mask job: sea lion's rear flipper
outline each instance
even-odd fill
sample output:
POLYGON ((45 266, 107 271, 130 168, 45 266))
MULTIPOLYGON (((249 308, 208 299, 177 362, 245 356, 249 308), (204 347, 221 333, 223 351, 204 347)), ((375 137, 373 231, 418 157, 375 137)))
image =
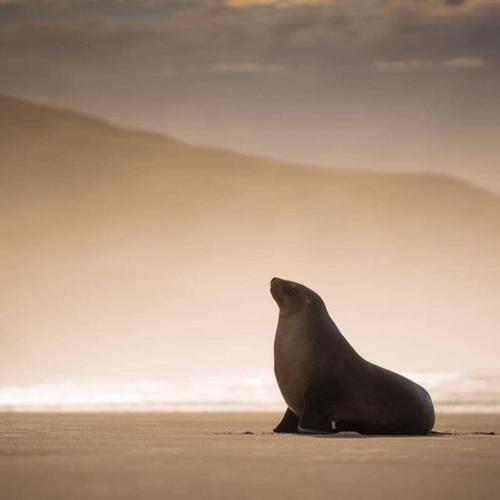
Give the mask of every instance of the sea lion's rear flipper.
POLYGON ((335 432, 332 426, 331 417, 331 402, 327 396, 326 398, 322 387, 312 387, 307 389, 305 393, 304 406, 298 427, 299 433, 312 434, 331 434, 335 432))
POLYGON ((273 432, 278 433, 297 433, 298 430, 299 419, 288 407, 280 423, 273 430, 273 432))

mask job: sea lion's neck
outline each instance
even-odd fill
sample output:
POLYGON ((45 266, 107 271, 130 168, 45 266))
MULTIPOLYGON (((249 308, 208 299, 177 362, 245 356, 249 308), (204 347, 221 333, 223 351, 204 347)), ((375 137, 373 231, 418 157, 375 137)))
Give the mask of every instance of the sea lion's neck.
POLYGON ((334 352, 341 353, 348 356, 359 357, 355 350, 342 334, 337 326, 330 316, 325 306, 322 307, 312 308, 306 311, 302 310, 294 313, 279 316, 277 334, 277 336, 283 337, 294 338, 296 342, 301 342, 309 346, 314 345, 318 349, 326 348, 330 351, 333 347, 334 352))

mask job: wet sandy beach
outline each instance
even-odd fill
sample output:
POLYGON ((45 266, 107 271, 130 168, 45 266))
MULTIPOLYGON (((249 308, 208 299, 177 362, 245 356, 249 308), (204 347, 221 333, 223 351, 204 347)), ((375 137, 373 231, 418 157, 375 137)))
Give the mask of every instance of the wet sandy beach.
POLYGON ((270 431, 279 418, 277 414, 208 413, 110 413, 64 414, 0 413, 0 500, 84 500, 95 499, 118 500, 195 499, 324 499, 395 498, 456 499, 493 498, 500 490, 500 415, 438 415, 436 430, 455 432, 451 435, 420 437, 365 437, 354 434, 342 434, 325 437, 273 435, 270 431), (495 431, 496 435, 476 434, 495 431))

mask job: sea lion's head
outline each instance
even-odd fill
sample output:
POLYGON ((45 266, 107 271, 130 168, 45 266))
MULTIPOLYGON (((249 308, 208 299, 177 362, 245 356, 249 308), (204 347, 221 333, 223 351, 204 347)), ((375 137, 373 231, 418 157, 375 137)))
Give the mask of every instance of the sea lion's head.
POLYGON ((276 277, 271 280, 270 287, 270 291, 272 296, 280 308, 280 315, 284 316, 307 308, 311 308, 324 305, 322 300, 317 293, 301 284, 285 280, 276 277))

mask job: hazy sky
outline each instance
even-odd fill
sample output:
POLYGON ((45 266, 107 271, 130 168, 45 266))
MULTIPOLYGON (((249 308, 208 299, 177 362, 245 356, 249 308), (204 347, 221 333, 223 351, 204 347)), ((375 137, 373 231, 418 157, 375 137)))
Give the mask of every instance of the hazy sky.
POLYGON ((346 167, 434 170, 460 174, 500 190, 499 155, 500 117, 500 1, 496 0, 249 0, 35 0, 0 0, 0 92, 31 98, 96 113, 122 123, 167 132, 190 141, 300 161, 346 167))

